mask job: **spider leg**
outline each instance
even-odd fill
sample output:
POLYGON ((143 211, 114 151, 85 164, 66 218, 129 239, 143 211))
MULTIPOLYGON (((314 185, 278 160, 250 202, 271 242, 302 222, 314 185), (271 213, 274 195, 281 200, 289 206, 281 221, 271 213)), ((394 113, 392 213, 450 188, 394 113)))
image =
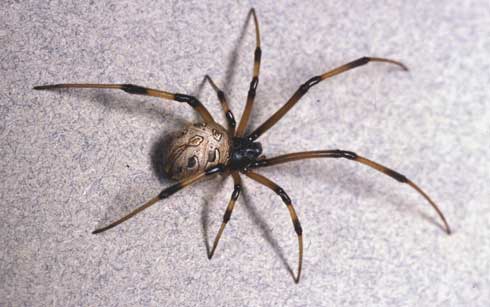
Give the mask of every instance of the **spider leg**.
POLYGON ((216 236, 211 250, 208 255, 209 260, 212 258, 217 247, 218 243, 226 225, 230 219, 235 205, 235 203, 239 196, 241 191, 241 179, 238 172, 232 172, 231 174, 233 178, 234 182, 234 190, 231 197, 224 214, 222 223, 218 232, 216 236))
POLYGON ((229 107, 227 100, 223 91, 219 88, 216 85, 210 76, 206 75, 205 78, 208 81, 215 91, 224 111, 228 124, 228 131, 230 135, 234 135, 235 131, 236 122, 233 114, 229 107))
POLYGON ((258 138, 264 133, 278 122, 308 91, 311 87, 326 79, 342 73, 357 67, 362 66, 370 62, 384 62, 397 65, 407 72, 408 68, 400 62, 384 58, 368 57, 362 57, 325 73, 321 75, 315 76, 299 87, 297 91, 293 95, 286 103, 259 127, 248 136, 249 141, 253 141, 258 138))
POLYGON ((405 183, 409 185, 427 200, 437 213, 441 219, 445 227, 447 234, 451 234, 450 228, 442 212, 431 198, 420 188, 414 183, 403 175, 378 163, 358 155, 353 152, 342 150, 321 150, 319 151, 312 151, 292 153, 257 161, 253 167, 261 167, 274 165, 299 160, 315 158, 344 158, 364 164, 385 174, 402 183, 405 183))
POLYGON ((299 249, 298 260, 298 266, 297 275, 294 282, 298 283, 300 279, 302 267, 303 247, 302 228, 294 208, 289 197, 283 189, 275 183, 263 176, 257 173, 250 171, 246 171, 248 172, 244 172, 245 175, 259 183, 269 188, 279 195, 287 207, 289 211, 290 216, 292 220, 294 228, 298 238, 298 245, 299 249))
POLYGON ((131 84, 55 84, 51 85, 34 86, 34 90, 48 90, 66 88, 86 88, 109 89, 119 89, 131 94, 143 95, 162 98, 186 103, 191 106, 194 110, 198 112, 205 122, 213 123, 214 121, 213 117, 199 100, 193 96, 184 94, 174 93, 153 89, 131 84))
POLYGON ((222 173, 225 169, 224 165, 217 165, 204 171, 184 179, 168 187, 163 190, 155 197, 149 200, 149 201, 118 220, 104 227, 97 229, 91 233, 95 234, 100 233, 112 228, 122 223, 127 220, 156 203, 160 200, 167 198, 185 187, 203 178, 203 177, 212 175, 218 173, 222 173))
POLYGON ((258 20, 254 9, 252 8, 250 11, 249 16, 251 15, 254 21, 256 33, 256 48, 254 53, 254 57, 253 76, 248 92, 246 105, 239 123, 236 133, 236 137, 241 137, 244 135, 251 113, 253 106, 257 88, 259 80, 258 78, 260 71, 261 58, 260 35, 258 20))

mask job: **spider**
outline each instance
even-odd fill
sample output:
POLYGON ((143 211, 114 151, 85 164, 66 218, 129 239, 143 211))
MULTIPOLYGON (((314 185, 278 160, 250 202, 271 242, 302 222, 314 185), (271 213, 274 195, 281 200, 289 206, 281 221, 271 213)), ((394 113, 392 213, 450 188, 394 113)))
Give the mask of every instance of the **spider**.
POLYGON ((395 65, 408 72, 407 67, 401 62, 385 58, 371 57, 363 57, 311 78, 299 87, 285 104, 250 134, 245 134, 254 103, 259 77, 262 54, 258 19, 253 7, 248 13, 248 20, 253 17, 256 45, 254 54, 253 73, 243 114, 237 126, 233 113, 230 109, 225 94, 207 74, 205 78, 216 93, 225 114, 227 122, 226 129, 215 121, 204 105, 194 96, 148 88, 131 84, 59 84, 35 86, 34 90, 46 90, 68 88, 120 89, 130 94, 152 96, 188 104, 204 121, 186 126, 169 146, 168 155, 164 168, 169 177, 179 181, 162 190, 159 194, 128 214, 106 226, 95 230, 93 234, 104 232, 127 220, 161 200, 204 178, 217 175, 232 176, 234 183, 234 188, 224 214, 223 219, 208 256, 210 260, 214 254, 224 230, 232 215, 233 210, 242 190, 241 174, 272 190, 281 198, 289 212, 298 242, 298 263, 296 276, 292 277, 297 284, 301 277, 303 253, 303 233, 301 225, 291 200, 287 193, 277 184, 256 171, 261 168, 300 160, 316 158, 342 158, 366 165, 400 182, 408 185, 424 197, 435 210, 443 223, 448 235, 452 232, 442 212, 431 198, 413 182, 403 175, 378 163, 361 156, 351 151, 335 149, 330 150, 307 151, 291 153, 269 158, 262 155, 262 145, 257 140, 287 114, 311 88, 322 81, 371 62, 381 62, 395 65))

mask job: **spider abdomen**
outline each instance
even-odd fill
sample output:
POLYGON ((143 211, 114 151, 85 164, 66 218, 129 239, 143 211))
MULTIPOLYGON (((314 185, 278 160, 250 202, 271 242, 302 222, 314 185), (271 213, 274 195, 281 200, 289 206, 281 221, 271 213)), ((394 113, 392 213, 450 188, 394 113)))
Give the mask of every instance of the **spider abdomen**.
POLYGON ((230 158, 231 145, 231 141, 225 129, 217 123, 196 123, 185 127, 180 134, 175 137, 170 144, 164 169, 171 178, 179 180, 203 171, 208 168, 220 164, 227 164, 230 158))

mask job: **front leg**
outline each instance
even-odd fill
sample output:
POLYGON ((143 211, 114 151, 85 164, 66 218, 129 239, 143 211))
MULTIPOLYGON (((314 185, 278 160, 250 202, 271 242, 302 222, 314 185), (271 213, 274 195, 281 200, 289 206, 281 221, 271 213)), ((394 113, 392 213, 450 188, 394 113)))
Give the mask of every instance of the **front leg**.
POLYGON ((142 95, 156 97, 186 103, 199 113, 205 122, 210 123, 214 123, 213 117, 199 100, 193 96, 184 94, 174 93, 153 89, 131 84, 55 84, 51 85, 34 86, 34 90, 49 90, 67 88, 86 88, 109 89, 118 89, 130 94, 142 95))

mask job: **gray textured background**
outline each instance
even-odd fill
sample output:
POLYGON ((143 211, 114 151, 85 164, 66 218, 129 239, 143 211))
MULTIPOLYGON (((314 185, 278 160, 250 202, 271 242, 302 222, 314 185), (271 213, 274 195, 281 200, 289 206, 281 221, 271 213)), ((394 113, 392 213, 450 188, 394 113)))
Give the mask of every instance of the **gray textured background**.
POLYGON ((490 302, 490 165, 489 161, 490 7, 489 1, 420 1, 321 1, 311 2, 291 1, 277 5, 244 1, 189 2, 153 1, 3 1, 0 13, 0 198, 0 306, 38 305, 67 306, 200 306, 355 306, 488 306, 490 302), (340 160, 318 160, 266 169, 262 172, 283 186, 293 199, 304 228, 305 248, 303 280, 295 286, 286 267, 296 268, 297 244, 287 210, 275 194, 249 181, 212 262, 206 258, 206 242, 213 240, 232 189, 231 179, 203 182, 182 192, 105 234, 94 236, 91 231, 131 210, 159 192, 169 181, 158 176, 156 154, 164 136, 197 117, 187 107, 177 103, 111 91, 83 90, 40 92, 31 90, 33 85, 63 82, 128 82, 173 91, 197 93, 212 113, 223 120, 217 99, 209 87, 199 88, 203 75, 209 72, 226 91, 237 116, 241 114, 251 76, 254 42, 251 24, 246 27, 246 16, 251 5, 257 8, 263 39, 263 64, 253 124, 258 126, 308 78, 366 54, 401 59, 412 69, 408 74, 385 64, 371 64, 317 85, 290 114, 261 139, 269 156, 297 150, 337 148, 353 150, 402 172, 421 186, 439 203, 455 233, 448 238, 430 206, 411 189, 362 165, 340 160))

